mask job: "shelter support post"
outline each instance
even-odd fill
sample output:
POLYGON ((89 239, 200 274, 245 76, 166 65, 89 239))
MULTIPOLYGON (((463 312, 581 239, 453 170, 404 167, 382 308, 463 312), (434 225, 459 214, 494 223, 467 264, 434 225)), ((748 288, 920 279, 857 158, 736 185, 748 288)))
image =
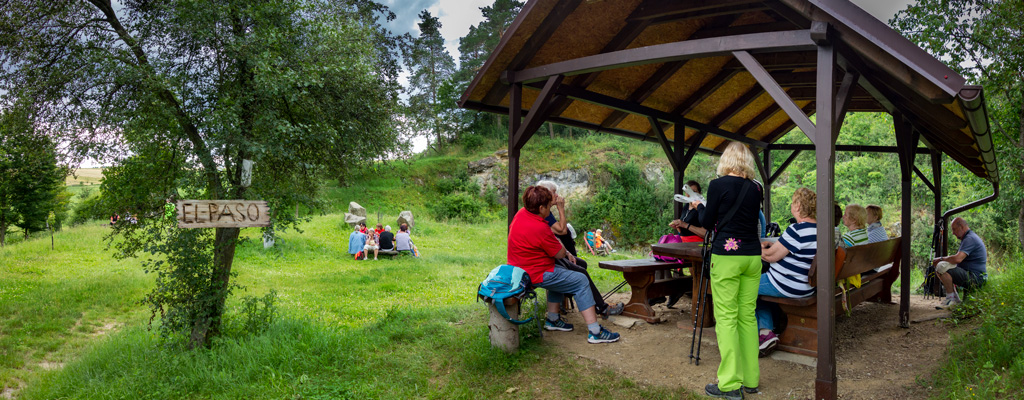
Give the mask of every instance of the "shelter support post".
POLYGON ((934 222, 939 225, 940 233, 940 240, 935 251, 935 257, 947 256, 947 244, 945 239, 946 223, 942 218, 942 197, 943 193, 942 186, 942 153, 934 150, 931 154, 931 163, 933 175, 934 197, 934 222))
POLYGON ((905 238, 901 243, 902 257, 900 267, 900 285, 901 291, 900 298, 899 327, 909 328, 910 275, 911 238, 912 210, 912 198, 911 194, 915 153, 914 149, 918 143, 919 133, 900 113, 894 113, 893 117, 900 164, 902 188, 901 193, 902 204, 901 211, 901 237, 905 238))
MULTIPOLYGON (((674 194, 682 194, 682 187, 685 183, 685 172, 689 162, 689 158, 684 161, 685 156, 685 150, 684 141, 679 140, 681 135, 677 132, 674 140, 673 155, 676 158, 678 166, 673 172, 674 180, 674 194)), ((681 218, 686 205, 673 201, 674 205, 674 215, 675 219, 681 218)))
POLYGON ((763 207, 765 216, 766 224, 771 222, 772 203, 771 194, 771 178, 772 174, 771 167, 772 167, 771 150, 766 148, 763 152, 763 160, 765 174, 764 181, 765 188, 764 193, 764 200, 763 207))
POLYGON ((508 224, 510 225, 518 209, 519 185, 519 169, 520 149, 515 147, 515 137, 521 123, 522 108, 521 104, 522 96, 522 84, 512 84, 510 92, 508 149, 509 159, 508 166, 509 170, 507 191, 508 195, 507 201, 508 207, 508 224))
MULTIPOLYGON (((813 22, 812 32, 821 27, 822 34, 817 37, 816 122, 812 132, 804 133, 814 136, 816 163, 816 179, 817 199, 816 203, 817 241, 817 249, 832 249, 834 241, 833 218, 835 145, 836 130, 835 101, 835 78, 836 56, 833 48, 826 37, 827 27, 822 28, 820 22, 813 22)), ((818 324, 817 375, 815 383, 815 399, 825 399, 832 400, 837 398, 837 381, 834 336, 835 324, 834 281, 835 261, 834 257, 818 257, 817 262, 817 314, 818 324)))

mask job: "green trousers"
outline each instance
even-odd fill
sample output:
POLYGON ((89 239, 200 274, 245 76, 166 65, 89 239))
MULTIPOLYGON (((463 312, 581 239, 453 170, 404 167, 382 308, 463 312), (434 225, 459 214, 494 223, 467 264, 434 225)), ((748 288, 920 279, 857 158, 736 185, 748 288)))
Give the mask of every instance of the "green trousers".
POLYGON ((719 389, 723 391, 737 390, 742 385, 748 387, 759 387, 758 343, 758 330, 755 315, 755 308, 760 280, 761 264, 760 256, 734 256, 712 255, 710 279, 714 313, 716 324, 715 330, 721 357, 721 362, 717 373, 719 389))

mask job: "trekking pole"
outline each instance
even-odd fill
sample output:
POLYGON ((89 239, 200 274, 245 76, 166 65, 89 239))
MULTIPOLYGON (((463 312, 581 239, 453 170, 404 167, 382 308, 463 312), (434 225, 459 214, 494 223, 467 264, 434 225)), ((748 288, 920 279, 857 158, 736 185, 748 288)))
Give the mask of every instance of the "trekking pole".
POLYGON ((690 361, 698 365, 700 360, 700 344, 698 338, 702 339, 704 317, 705 301, 709 283, 704 279, 709 277, 710 253, 709 255, 711 231, 705 235, 704 244, 703 259, 700 266, 696 266, 693 268, 700 268, 701 278, 698 284, 698 288, 697 293, 694 293, 696 305, 696 309, 694 312, 693 330, 691 338, 690 361), (697 354, 695 358, 694 354, 694 348, 696 344, 697 354))
POLYGON ((700 358, 700 351, 702 342, 703 326, 705 319, 707 304, 707 291, 708 293, 710 283, 709 268, 703 268, 703 276, 707 279, 702 279, 703 287, 698 310, 700 315, 699 320, 700 326, 698 330, 697 347, 696 358, 695 365, 699 366, 700 358))
POLYGON ((613 294, 615 293, 622 288, 628 283, 624 280, 615 287, 605 294, 603 295, 603 299, 606 300, 613 294))

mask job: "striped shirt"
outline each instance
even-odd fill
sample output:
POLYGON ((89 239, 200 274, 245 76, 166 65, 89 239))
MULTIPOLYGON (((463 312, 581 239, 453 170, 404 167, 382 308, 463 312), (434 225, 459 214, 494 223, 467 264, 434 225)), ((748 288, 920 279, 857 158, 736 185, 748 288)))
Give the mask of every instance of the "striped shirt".
POLYGON ((874 243, 884 241, 889 239, 886 230, 882 227, 880 223, 876 222, 871 224, 867 228, 867 232, 869 240, 868 243, 874 243))
POLYGON ((851 247, 869 243, 869 240, 867 230, 863 228, 860 229, 852 230, 843 235, 842 237, 846 247, 851 247))
POLYGON ((786 297, 795 298, 806 297, 814 294, 815 289, 809 285, 808 278, 811 262, 816 252, 816 223, 804 222, 790 225, 779 240, 789 251, 785 257, 777 262, 771 263, 767 273, 770 283, 786 297))

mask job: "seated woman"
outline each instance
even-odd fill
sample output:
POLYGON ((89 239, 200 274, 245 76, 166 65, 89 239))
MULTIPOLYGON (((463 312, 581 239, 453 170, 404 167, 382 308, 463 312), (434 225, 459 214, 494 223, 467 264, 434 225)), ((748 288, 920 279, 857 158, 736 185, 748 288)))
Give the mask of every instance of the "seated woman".
MULTIPOLYGON (((699 211, 690 204, 686 204, 687 208, 680 219, 673 220, 668 225, 675 230, 680 237, 682 242, 702 242, 706 234, 706 230, 700 225, 699 218, 699 211)), ((703 194, 700 186, 695 180, 691 180, 686 183, 694 193, 703 194)))
MULTIPOLYGON (((807 282, 811 263, 816 251, 816 194, 805 188, 798 188, 792 197, 791 210, 797 222, 789 226, 777 242, 762 242, 762 260, 770 263, 768 271, 761 276, 758 294, 776 297, 801 298, 813 295, 816 290, 807 282)), ((763 358, 773 351, 778 342, 778 338, 773 331, 774 325, 770 303, 758 303, 755 311, 759 330, 759 355, 763 358)))
POLYGON ((611 332, 598 324, 595 303, 587 275, 555 265, 555 259, 566 258, 566 250, 553 234, 545 219, 550 213, 555 198, 548 189, 538 186, 532 186, 527 188, 523 195, 524 208, 518 211, 509 227, 508 240, 507 263, 524 269, 529 275, 533 286, 547 289, 547 316, 544 329, 555 331, 573 331, 573 326, 561 319, 558 311, 565 294, 572 294, 588 328, 588 343, 609 343, 619 340, 619 334, 611 332))
POLYGON ((885 229, 880 222, 883 216, 883 212, 880 206, 872 204, 866 207, 867 215, 867 225, 868 243, 874 243, 889 240, 888 235, 885 229))
POLYGON ((842 218, 843 225, 846 226, 849 231, 842 236, 842 241, 841 245, 845 248, 869 243, 868 234, 866 228, 867 212, 864 207, 857 204, 848 204, 842 218))

